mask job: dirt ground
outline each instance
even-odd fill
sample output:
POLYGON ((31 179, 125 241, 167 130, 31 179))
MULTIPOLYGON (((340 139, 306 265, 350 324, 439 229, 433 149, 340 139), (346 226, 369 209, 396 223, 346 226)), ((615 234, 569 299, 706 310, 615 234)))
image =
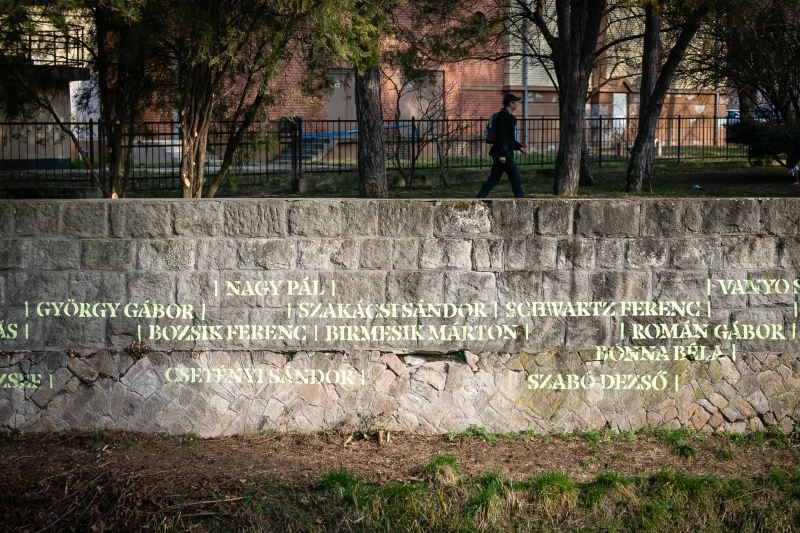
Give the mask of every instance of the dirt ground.
POLYGON ((512 479, 521 480, 553 470, 567 471, 577 483, 600 471, 612 470, 627 476, 646 477, 666 468, 693 474, 755 478, 774 468, 789 471, 797 467, 800 451, 796 445, 779 447, 769 440, 758 444, 731 444, 718 436, 710 436, 704 441, 691 441, 698 455, 688 459, 671 454, 671 446, 652 437, 637 435, 631 440, 611 439, 592 442, 582 437, 557 438, 553 437, 501 438, 494 442, 471 439, 394 433, 387 444, 336 433, 259 435, 204 439, 156 434, 110 432, 102 434, 78 433, 30 434, 9 436, 0 441, 0 459, 4 466, 0 474, 0 487, 23 487, 41 484, 41 480, 89 467, 127 470, 164 483, 174 478, 187 486, 214 480, 224 483, 268 475, 291 481, 306 481, 341 466, 367 480, 378 483, 416 479, 423 463, 440 452, 455 454, 464 473, 469 476, 488 470, 499 470, 512 479), (721 461, 717 456, 725 445, 736 451, 732 459, 721 461))
POLYGON ((205 439, 157 434, 68 432, 47 434, 5 434, 0 437, 0 488, 0 531, 51 531, 68 530, 74 516, 81 512, 82 524, 95 506, 103 516, 109 516, 109 497, 118 516, 117 528, 133 508, 132 520, 141 520, 143 514, 152 518, 182 512, 184 517, 203 516, 204 499, 239 500, 246 486, 279 479, 289 487, 310 488, 321 475, 341 467, 372 483, 419 481, 422 465, 440 452, 456 455, 464 476, 474 476, 490 470, 498 470, 510 479, 521 481, 553 470, 567 471, 576 483, 590 482, 601 471, 614 471, 626 476, 646 477, 667 468, 696 476, 705 475, 754 479, 773 471, 796 472, 800 450, 793 440, 738 443, 718 435, 688 441, 697 454, 688 459, 674 454, 674 446, 652 434, 640 434, 628 439, 607 436, 541 437, 500 437, 490 443, 481 438, 392 434, 389 442, 382 445, 359 434, 326 433, 308 434, 274 434, 205 439), (722 449, 733 451, 720 460, 722 449))

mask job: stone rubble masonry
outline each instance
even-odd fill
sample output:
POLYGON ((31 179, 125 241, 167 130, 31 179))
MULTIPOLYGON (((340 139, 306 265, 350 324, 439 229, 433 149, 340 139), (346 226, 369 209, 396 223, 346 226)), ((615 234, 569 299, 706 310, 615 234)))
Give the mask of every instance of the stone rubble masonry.
MULTIPOLYGON (((473 424, 497 432, 529 430, 548 432, 610 427, 620 431, 645 427, 692 427, 699 431, 754 431, 774 426, 788 432, 800 418, 800 342, 788 334, 796 323, 794 281, 800 279, 800 199, 741 199, 689 200, 285 200, 281 199, 1 201, 0 209, 0 428, 39 431, 63 429, 195 432, 206 437, 275 429, 307 431, 359 426, 365 419, 394 430, 434 433, 463 430, 473 424), (713 317, 692 321, 729 327, 733 324, 779 324, 787 339, 706 340, 697 344, 719 344, 725 355, 710 361, 596 361, 596 346, 688 345, 692 340, 636 340, 620 336, 620 325, 630 320, 618 316, 526 318, 529 336, 433 342, 415 339, 362 342, 340 338, 279 339, 267 342, 241 338, 220 340, 142 340, 151 350, 136 351, 139 330, 172 325, 278 324, 293 328, 314 324, 324 333, 348 323, 382 327, 399 323, 385 318, 352 321, 328 317, 304 321, 286 310, 300 301, 316 303, 484 303, 489 311, 517 302, 708 301, 713 305, 713 317), (191 305, 191 318, 176 320, 116 316, 90 318, 39 316, 24 304, 68 301, 82 302, 128 302, 191 305), (336 283, 337 297, 276 294, 229 296, 222 289, 227 281, 305 280, 327 289, 336 283), (707 280, 784 280, 792 289, 789 293, 721 294, 718 286, 706 297, 707 280), (604 386, 617 376, 665 376, 660 388, 604 386), (209 383, 187 380, 210 375, 207 369, 230 369, 209 383), (307 372, 304 383, 294 372, 307 372)), ((413 319, 412 324, 476 327, 487 319, 469 317, 413 319)), ((639 324, 684 324, 682 317, 639 317, 639 324)), ((517 323, 502 316, 497 324, 517 323)))

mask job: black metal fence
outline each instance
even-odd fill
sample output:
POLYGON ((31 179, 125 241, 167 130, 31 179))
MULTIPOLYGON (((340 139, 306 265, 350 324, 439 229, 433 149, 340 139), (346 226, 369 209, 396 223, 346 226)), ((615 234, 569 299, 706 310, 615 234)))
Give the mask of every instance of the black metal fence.
MULTIPOLYGON (((289 184, 307 174, 356 172, 358 133, 356 121, 340 120, 331 121, 307 120, 294 117, 253 126, 246 134, 237 150, 228 174, 229 182, 237 186, 254 186, 276 183, 289 184)), ((489 145, 482 140, 487 118, 476 119, 385 121, 384 131, 388 169, 405 171, 442 168, 480 168, 490 166, 489 145)), ((71 186, 90 186, 89 172, 70 139, 56 123, 33 122, 29 123, 0 123, 0 187, 71 186)), ((177 124, 169 122, 145 122, 136 124, 126 172, 127 186, 133 190, 174 190, 180 188, 181 139, 177 124)), ((673 117, 660 119, 656 133, 657 159, 677 161, 748 158, 746 147, 726 143, 726 119, 673 117)), ((594 117, 586 120, 586 141, 591 161, 598 166, 626 162, 637 131, 637 120, 594 117)), ((517 158, 517 165, 547 167, 554 164, 559 142, 559 119, 541 117, 518 121, 517 138, 528 146, 530 152, 517 158)), ((80 140, 81 148, 101 174, 108 172, 106 156, 107 143, 100 124, 91 121, 66 125, 80 140)), ((213 123, 209 133, 204 173, 208 184, 220 170, 234 123, 213 123)))

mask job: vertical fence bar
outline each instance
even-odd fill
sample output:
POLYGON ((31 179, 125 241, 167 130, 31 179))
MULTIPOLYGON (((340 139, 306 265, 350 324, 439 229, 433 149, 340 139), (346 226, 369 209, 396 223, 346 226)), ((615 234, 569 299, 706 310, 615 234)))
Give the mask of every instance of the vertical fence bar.
POLYGON ((598 166, 602 168, 603 160, 603 116, 599 115, 598 119, 599 127, 598 126, 599 134, 599 140, 598 147, 599 145, 598 156, 598 166))
POLYGON ((681 161, 681 143, 682 141, 681 136, 682 138, 681 132, 682 134, 681 127, 681 117, 680 114, 677 118, 678 122, 678 134, 677 157, 677 161, 679 165, 681 161))
POLYGON ((92 119, 90 117, 89 124, 89 161, 92 166, 94 166, 94 134, 93 130, 94 124, 92 119))

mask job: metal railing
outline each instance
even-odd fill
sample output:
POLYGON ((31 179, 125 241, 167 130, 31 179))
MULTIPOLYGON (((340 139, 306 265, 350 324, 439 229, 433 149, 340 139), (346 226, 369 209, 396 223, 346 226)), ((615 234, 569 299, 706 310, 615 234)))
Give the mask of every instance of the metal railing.
MULTIPOLYGON (((295 117, 256 125, 248 130, 236 152, 227 183, 234 186, 255 186, 276 183, 296 183, 304 174, 357 172, 358 130, 356 120, 305 120, 295 117)), ((483 136, 487 118, 474 119, 386 121, 384 125, 387 169, 406 172, 441 168, 482 168, 492 165, 483 136)), ((90 186, 89 174, 74 145, 55 123, 37 122, 0 123, 0 187, 35 187, 38 183, 53 186, 90 186)), ((127 179, 128 186, 134 190, 180 190, 181 140, 177 124, 172 122, 143 122, 135 125, 127 179)), ((681 162, 690 160, 747 159, 747 147, 726 143, 725 119, 673 117, 660 119, 657 130, 657 160, 681 162)), ((586 142, 590 158, 595 165, 622 164, 628 160, 636 134, 637 120, 595 117, 586 119, 586 142)), ((518 137, 523 139, 522 128, 527 128, 529 154, 516 157, 518 166, 553 167, 559 143, 559 119, 542 117, 518 122, 518 137)), ((67 124, 81 141, 81 147, 102 175, 107 172, 106 141, 101 124, 90 121, 67 124)), ((204 172, 208 184, 219 171, 234 124, 217 121, 210 128, 204 172)))
POLYGON ((25 36, 17 42, 8 51, 10 57, 16 58, 33 65, 80 67, 86 67, 85 54, 84 28, 77 26, 69 26, 65 31, 51 30, 44 30, 25 36))

